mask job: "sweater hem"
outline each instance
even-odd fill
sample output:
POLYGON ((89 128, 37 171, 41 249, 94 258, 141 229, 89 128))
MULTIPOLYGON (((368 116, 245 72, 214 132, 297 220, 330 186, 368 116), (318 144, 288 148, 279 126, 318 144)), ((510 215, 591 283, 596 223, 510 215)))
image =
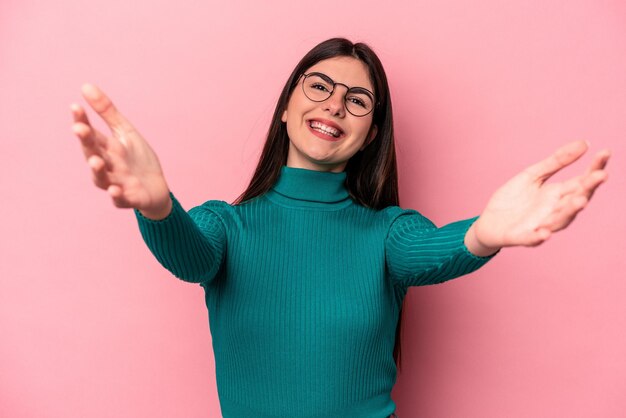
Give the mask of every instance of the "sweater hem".
POLYGON ((305 412, 300 409, 293 411, 276 411, 272 413, 264 412, 259 409, 249 407, 227 399, 220 398, 220 405, 223 418, 283 418, 285 417, 294 418, 382 418, 387 417, 395 411, 396 406, 389 394, 383 394, 378 396, 361 401, 356 404, 327 411, 323 411, 305 412))

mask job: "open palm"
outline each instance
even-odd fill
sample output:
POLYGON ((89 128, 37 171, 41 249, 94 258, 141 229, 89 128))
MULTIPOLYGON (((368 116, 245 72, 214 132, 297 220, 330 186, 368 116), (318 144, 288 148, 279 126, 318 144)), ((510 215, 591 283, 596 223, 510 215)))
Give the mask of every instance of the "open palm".
POLYGON ((84 109, 75 103, 71 106, 74 122, 72 128, 80 140, 85 157, 92 170, 94 183, 97 187, 107 190, 116 206, 141 210, 145 215, 154 219, 164 218, 171 210, 171 201, 168 188, 158 158, 147 142, 124 116, 116 108, 108 97, 99 88, 86 83, 82 88, 83 97, 97 114, 104 120, 111 130, 111 135, 107 136, 93 128, 84 109))
POLYGON ((598 186, 606 180, 607 175, 604 169, 610 156, 609 151, 600 151, 594 158, 592 163, 585 173, 562 182, 545 183, 551 176, 580 158, 586 151, 588 147, 584 141, 577 141, 561 147, 551 156, 529 167, 511 179, 494 193, 473 228, 476 240, 484 247, 494 249, 514 245, 533 246, 540 244, 550 237, 552 233, 564 228, 571 223, 579 211, 584 208, 598 186))

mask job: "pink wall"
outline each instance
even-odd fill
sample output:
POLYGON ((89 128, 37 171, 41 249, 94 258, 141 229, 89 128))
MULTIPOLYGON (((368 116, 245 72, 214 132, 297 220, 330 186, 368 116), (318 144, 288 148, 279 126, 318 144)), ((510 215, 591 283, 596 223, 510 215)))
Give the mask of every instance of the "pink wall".
MULTIPOLYGON (((86 80, 104 87, 159 152, 170 186, 187 208, 210 198, 234 200, 250 177, 279 89, 299 57, 318 42, 335 34, 372 43, 386 65, 396 110, 403 206, 415 207, 440 224, 479 213, 493 189, 518 170, 553 151, 560 143, 582 138, 591 141, 592 151, 611 147, 610 179, 573 226, 538 249, 509 249, 475 275, 439 286, 411 289, 406 319, 404 368, 394 393, 400 417, 619 417, 626 408, 626 316, 625 243, 626 7, 621 0, 482 1, 394 2, 364 1, 270 2, 64 1, 2 0, 0 14, 0 212, 0 417, 211 417, 219 415, 209 332, 201 287, 178 282, 159 266, 143 245, 131 212, 114 209, 106 195, 93 187, 76 139, 71 133, 69 103, 80 100, 79 87, 86 80)), ((582 171, 583 162, 566 173, 582 171)))

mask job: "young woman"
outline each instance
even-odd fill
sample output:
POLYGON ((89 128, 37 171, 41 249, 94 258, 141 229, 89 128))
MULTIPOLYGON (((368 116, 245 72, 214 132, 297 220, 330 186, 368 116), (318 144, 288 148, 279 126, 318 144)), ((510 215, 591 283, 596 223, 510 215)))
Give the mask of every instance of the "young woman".
POLYGON ((74 133, 79 137, 96 186, 107 191, 117 207, 134 208, 143 237, 158 260, 177 277, 203 286, 212 334, 221 411, 224 417, 393 417, 395 405, 390 396, 396 377, 400 343, 398 333, 402 303, 409 286, 439 283, 478 269, 503 247, 540 245, 554 232, 567 227, 607 176, 604 169, 609 157, 608 151, 597 153, 586 173, 560 183, 544 184, 550 176, 581 157, 588 147, 584 142, 572 142, 513 178, 495 193, 480 216, 438 228, 416 211, 399 208, 391 102, 386 77, 379 59, 367 45, 331 38, 309 51, 292 72, 279 98, 260 161, 248 188, 233 205, 214 200, 185 212, 169 189, 155 153, 127 119, 122 116, 102 91, 91 85, 82 86, 83 97, 112 130, 109 137, 93 129, 82 106, 72 105, 74 133))

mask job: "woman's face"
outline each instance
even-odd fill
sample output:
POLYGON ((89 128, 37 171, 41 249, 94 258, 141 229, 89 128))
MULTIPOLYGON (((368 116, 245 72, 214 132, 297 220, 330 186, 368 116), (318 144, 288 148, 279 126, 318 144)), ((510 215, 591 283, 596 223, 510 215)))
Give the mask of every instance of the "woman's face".
POLYGON ((290 98, 281 119, 287 126, 287 130, 290 141, 287 162, 287 166, 322 171, 342 172, 349 159, 361 149, 365 147, 376 134, 377 128, 372 125, 373 111, 364 117, 357 117, 348 112, 345 105, 346 86, 353 87, 361 87, 373 92, 374 88, 369 78, 367 67, 363 62, 352 57, 336 57, 321 61, 308 69, 306 73, 317 72, 325 74, 337 84, 331 96, 326 101, 316 102, 306 97, 301 86, 305 77, 301 77, 290 98))

